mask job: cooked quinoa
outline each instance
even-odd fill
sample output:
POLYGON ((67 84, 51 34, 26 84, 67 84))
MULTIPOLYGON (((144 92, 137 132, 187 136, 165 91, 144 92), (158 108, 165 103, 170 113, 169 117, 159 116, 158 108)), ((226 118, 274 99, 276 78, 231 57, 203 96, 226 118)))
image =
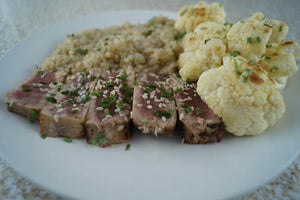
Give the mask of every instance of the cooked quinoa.
POLYGON ((178 37, 181 33, 174 29, 174 21, 160 16, 154 18, 143 24, 134 25, 127 23, 121 26, 116 26, 103 29, 93 29, 87 30, 74 34, 69 34, 66 38, 49 57, 42 62, 42 68, 56 71, 60 69, 66 70, 70 73, 73 73, 93 68, 116 69, 122 69, 132 67, 137 73, 147 71, 163 75, 168 75, 177 71, 177 59, 182 50, 178 37))

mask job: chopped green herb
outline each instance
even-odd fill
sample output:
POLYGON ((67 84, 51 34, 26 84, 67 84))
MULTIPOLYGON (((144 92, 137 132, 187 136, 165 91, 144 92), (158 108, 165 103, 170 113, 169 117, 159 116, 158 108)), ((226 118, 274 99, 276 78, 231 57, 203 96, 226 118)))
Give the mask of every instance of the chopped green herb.
POLYGON ((267 43, 266 48, 268 48, 272 47, 272 44, 268 44, 267 43))
POLYGON ((98 143, 96 139, 92 139, 91 142, 91 144, 95 145, 99 144, 98 143))
POLYGON ((91 76, 91 81, 94 81, 96 78, 96 76, 91 76))
POLYGON ((98 48, 97 51, 101 51, 101 48, 98 48))
POLYGON ((110 115, 111 114, 109 109, 107 108, 104 110, 106 115, 110 115))
POLYGON ((253 73, 251 69, 245 69, 246 72, 251 75, 253 73))
POLYGON ((129 151, 131 146, 130 144, 127 144, 125 148, 125 151, 129 151))
POLYGON ((129 77, 127 76, 129 75, 125 74, 121 76, 116 77, 119 79, 125 80, 129 77))
POLYGON ((61 94, 66 95, 70 94, 69 93, 69 91, 61 91, 61 94))
POLYGON ((58 87, 57 91, 59 92, 63 89, 61 87, 58 87))
POLYGON ((196 115, 199 116, 201 114, 200 107, 196 107, 196 115))
POLYGON ((72 108, 71 113, 75 113, 74 114, 78 112, 78 109, 73 109, 72 108))
POLYGON ((88 51, 87 49, 83 49, 79 48, 80 49, 76 49, 75 52, 81 55, 85 55, 89 52, 88 51))
POLYGON ((248 43, 252 44, 253 43, 253 39, 250 37, 248 37, 247 40, 248 43))
POLYGON ((193 107, 189 106, 185 108, 185 113, 191 113, 192 112, 192 108, 193 107))
POLYGON ((71 99, 66 102, 69 104, 76 104, 78 102, 74 99, 71 99))
POLYGON ((282 30, 282 26, 279 26, 279 27, 278 31, 281 32, 282 30))
POLYGON ((63 138, 63 141, 67 143, 72 143, 72 139, 68 138, 63 138))
POLYGON ((200 30, 206 30, 208 28, 206 27, 201 27, 200 30))
POLYGON ((122 83, 120 89, 120 90, 124 92, 124 94, 123 99, 126 100, 132 96, 132 92, 133 94, 131 87, 130 89, 126 83, 122 83))
POLYGON ((31 90, 27 84, 23 84, 25 85, 22 85, 22 88, 24 92, 31 92, 31 90))
POLYGON ((254 60, 250 60, 250 64, 252 65, 256 65, 258 63, 254 60))
POLYGON ((147 88, 144 89, 144 92, 149 94, 152 90, 152 89, 147 87, 147 88))
POLYGON ((111 81, 108 81, 106 84, 107 87, 111 87, 115 84, 111 81))
POLYGON ((205 39, 204 41, 204 45, 205 44, 212 39, 205 39))
POLYGON ((161 95, 162 97, 169 98, 173 96, 173 92, 169 91, 162 90, 161 95))
POLYGON ((261 41, 261 39, 258 35, 256 38, 257 43, 260 43, 261 41))
POLYGON ((224 26, 228 26, 232 27, 234 25, 232 23, 226 22, 225 21, 224 26))
POLYGON ((147 87, 152 88, 156 88, 158 86, 154 83, 148 83, 147 87))
POLYGON ((46 101, 52 103, 57 103, 57 100, 53 97, 49 96, 45 98, 46 101))
POLYGON ((181 39, 185 36, 187 32, 180 32, 176 34, 174 39, 177 40, 181 39))
POLYGON ((107 143, 108 141, 108 140, 104 134, 100 134, 97 138, 98 143, 101 145, 103 145, 107 143))
POLYGON ((265 59, 270 60, 271 58, 272 57, 266 56, 265 59))
POLYGON ((117 109, 118 107, 121 111, 122 110, 124 109, 124 105, 122 101, 119 101, 117 105, 117 109))
POLYGON ((216 31, 216 34, 221 34, 223 32, 221 31, 216 31))
POLYGON ((234 52, 230 52, 230 55, 234 57, 238 56, 239 54, 240 56, 240 52, 238 51, 232 51, 234 52))
POLYGON ((265 53, 261 55, 261 58, 265 57, 265 53))
POLYGON ((136 86, 138 86, 140 84, 136 81, 134 81, 133 85, 136 86))
POLYGON ((182 89, 180 88, 177 89, 173 92, 176 94, 182 91, 182 89))
POLYGON ((103 80, 104 79, 100 74, 98 78, 98 79, 103 80))
POLYGON ((154 116, 163 117, 163 116, 167 118, 170 118, 172 116, 173 110, 171 109, 167 110, 168 111, 164 110, 158 110, 153 113, 154 116))
POLYGON ((41 135, 39 136, 43 139, 46 139, 48 137, 45 135, 41 135))
POLYGON ((240 23, 244 23, 246 21, 242 20, 241 19, 240 23))
POLYGON ((278 71, 279 68, 277 66, 273 66, 270 70, 270 72, 274 71, 278 71))
POLYGON ((149 30, 146 32, 146 36, 148 36, 152 34, 153 32, 153 30, 149 30))
POLYGON ((241 75, 241 73, 239 69, 239 66, 236 59, 234 59, 234 65, 236 70, 236 74, 239 75, 241 75))
POLYGON ((141 122, 143 124, 148 124, 149 122, 150 121, 146 119, 142 119, 141 122))
POLYGON ((188 78, 186 81, 187 84, 191 84, 191 80, 188 78))
POLYGON ((248 76, 243 74, 242 77, 243 78, 243 82, 247 83, 246 82, 248 81, 249 77, 248 76))
POLYGON ((177 79, 178 78, 182 78, 181 77, 179 73, 178 71, 176 74, 177 79))
POLYGON ((187 8, 183 10, 180 14, 180 16, 182 16, 186 13, 188 9, 187 8))
POLYGON ((38 75, 41 76, 44 74, 44 71, 38 71, 38 75))
POLYGON ((99 96, 103 95, 103 91, 95 91, 91 93, 91 95, 99 97, 99 96))
POLYGON ((38 120, 39 116, 39 114, 36 110, 30 109, 29 112, 28 118, 31 124, 32 123, 33 123, 38 120))
POLYGON ((263 24, 266 26, 270 28, 272 28, 272 26, 268 24, 263 24))

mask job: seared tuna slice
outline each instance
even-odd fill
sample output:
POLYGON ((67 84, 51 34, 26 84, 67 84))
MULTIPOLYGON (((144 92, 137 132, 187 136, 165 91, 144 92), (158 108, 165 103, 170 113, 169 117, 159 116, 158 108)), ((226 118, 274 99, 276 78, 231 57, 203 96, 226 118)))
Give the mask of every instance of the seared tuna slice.
POLYGON ((160 81, 159 77, 154 74, 150 73, 146 73, 138 76, 137 81, 138 86, 134 87, 133 102, 133 108, 132 112, 133 122, 139 130, 140 130, 145 134, 153 134, 157 136, 159 134, 163 134, 169 136, 171 135, 176 126, 177 114, 175 108, 175 102, 173 97, 173 93, 171 89, 167 84, 162 81, 160 81))
POLYGON ((46 105, 47 101, 45 99, 47 95, 51 94, 56 93, 59 87, 59 83, 64 80, 65 74, 61 72, 43 71, 39 69, 34 72, 32 76, 15 90, 8 93, 6 97, 6 102, 8 106, 8 110, 19 114, 25 116, 29 118, 32 123, 34 120, 32 115, 34 114, 37 117, 42 108, 46 105))
POLYGON ((224 125, 221 118, 214 114, 214 113, 206 104, 196 92, 196 85, 193 83, 184 83, 180 79, 181 84, 174 86, 174 90, 177 109, 179 115, 179 119, 182 123, 184 127, 185 131, 185 137, 184 142, 191 144, 203 144, 213 142, 219 142, 222 138, 225 131, 224 129, 224 125))
POLYGON ((126 141, 131 138, 130 127, 130 115, 132 100, 132 83, 134 79, 133 75, 122 72, 104 72, 99 77, 94 92, 92 93, 93 97, 89 110, 87 120, 85 124, 86 126, 87 138, 87 142, 104 147, 114 144, 121 143, 126 141))
POLYGON ((99 73, 96 71, 90 71, 88 72, 83 72, 67 77, 65 82, 60 92, 59 92, 54 96, 50 96, 52 95, 46 97, 49 103, 42 110, 40 114, 40 134, 52 137, 60 137, 77 138, 81 137, 85 135, 84 128, 84 124, 88 111, 89 105, 91 98, 91 93, 95 85, 96 79, 99 73))

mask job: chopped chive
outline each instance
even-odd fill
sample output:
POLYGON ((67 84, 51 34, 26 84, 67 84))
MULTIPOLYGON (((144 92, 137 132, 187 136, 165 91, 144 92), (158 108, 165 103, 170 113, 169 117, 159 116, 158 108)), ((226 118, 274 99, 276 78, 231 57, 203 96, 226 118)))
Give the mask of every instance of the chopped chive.
POLYGON ((153 32, 153 30, 149 30, 146 32, 146 36, 148 36, 152 34, 153 32))
POLYGON ((78 112, 78 109, 72 109, 71 112, 74 113, 74 114, 78 112))
POLYGON ((193 107, 189 106, 185 108, 185 113, 191 113, 192 112, 192 108, 193 107))
POLYGON ((149 94, 152 90, 152 89, 147 87, 147 88, 144 89, 144 92, 149 94))
POLYGON ((100 74, 98 78, 98 79, 103 80, 104 79, 100 74))
POLYGON ((173 92, 169 91, 162 91, 161 96, 167 98, 169 98, 173 96, 173 92))
POLYGON ((24 92, 31 92, 31 90, 27 84, 23 84, 25 85, 22 85, 22 88, 24 92))
POLYGON ((234 52, 230 52, 230 55, 234 57, 238 56, 239 54, 240 56, 240 52, 238 51, 232 51, 234 52))
POLYGON ((41 76, 44 74, 44 71, 38 71, 38 75, 41 76))
POLYGON ((248 37, 247 40, 248 43, 252 44, 253 43, 253 39, 250 37, 248 37))
POLYGON ((88 51, 87 49, 83 49, 79 48, 80 49, 76 49, 75 52, 81 55, 85 55, 89 52, 88 51))
POLYGON ((272 57, 266 56, 265 59, 270 60, 271 58, 272 57))
POLYGON ((48 137, 45 135, 41 135, 39 136, 43 139, 46 139, 48 137))
POLYGON ((98 143, 96 139, 92 139, 91 142, 91 144, 95 145, 99 144, 98 143))
POLYGON ((68 138, 63 138, 63 141, 67 143, 72 143, 72 139, 68 138))
POLYGON ((96 78, 96 76, 92 76, 91 79, 91 81, 94 81, 96 78))
POLYGON ((205 39, 204 41, 204 45, 205 44, 212 39, 205 39))
POLYGON ((178 78, 182 78, 181 77, 179 73, 178 71, 176 74, 177 79, 178 78))
POLYGON ((183 10, 180 14, 180 16, 182 16, 186 13, 188 9, 187 8, 183 10))
POLYGON ((241 75, 241 72, 239 70, 239 66, 236 59, 234 59, 234 65, 236 70, 236 74, 239 75, 241 75))
POLYGON ((61 91, 61 94, 66 95, 70 94, 69 93, 69 91, 61 91))
POLYGON ((273 66, 270 70, 270 72, 274 71, 278 71, 279 68, 277 66, 273 66))
POLYGON ((102 95, 104 93, 101 91, 95 91, 90 94, 93 96, 97 96, 98 97, 102 95))
POLYGON ((206 30, 208 28, 206 27, 201 27, 200 30, 206 30))
POLYGON ((150 121, 146 119, 142 119, 141 122, 143 124, 148 124, 149 122, 150 121))
POLYGON ((246 72, 251 75, 252 74, 253 74, 252 70, 250 69, 245 69, 246 72))
POLYGON ((129 77, 127 76, 129 75, 125 74, 121 76, 116 77, 119 79, 125 80, 129 77))
POLYGON ((167 110, 158 110, 153 113, 154 116, 157 116, 161 118, 162 117, 171 118, 173 111, 172 109, 168 109, 170 110, 165 111, 167 110))
POLYGON ((260 43, 261 41, 261 39, 258 35, 256 38, 257 43, 260 43))
POLYGON ((250 60, 250 64, 252 65, 256 65, 258 63, 254 60, 250 60))
POLYGON ((31 124, 32 123, 33 123, 38 120, 39 116, 39 114, 36 110, 30 109, 29 112, 28 118, 31 124))
POLYGON ((224 26, 228 26, 232 27, 234 25, 232 23, 226 22, 225 21, 224 26))
POLYGON ((279 26, 279 27, 278 31, 281 32, 282 30, 282 26, 279 26))
POLYGON ((185 36, 187 32, 180 32, 176 34, 174 38, 175 40, 179 40, 183 38, 185 36))
POLYGON ((122 101, 119 101, 117 105, 117 109, 118 107, 121 111, 122 110, 124 109, 124 105, 122 101))
POLYGON ((106 134, 100 134, 99 136, 98 134, 97 140, 100 145, 106 144, 108 141, 108 140, 105 135, 106 134))
POLYGON ((131 144, 127 144, 125 148, 125 151, 129 151, 131 146, 131 144))
POLYGON ((46 101, 52 103, 57 103, 57 100, 53 97, 49 96, 45 98, 46 101))
POLYGON ((188 78, 186 81, 187 84, 191 84, 191 80, 188 78))
POLYGON ((111 81, 110 81, 106 83, 106 84, 107 87, 111 87, 115 84, 111 81))
POLYGON ((245 84, 248 80, 250 78, 246 75, 242 75, 243 81, 245 84))
POLYGON ((196 115, 199 116, 201 114, 200 107, 197 107, 196 110, 196 115))
POLYGON ((268 48, 272 47, 272 44, 268 44, 267 43, 266 48, 268 48))
POLYGON ((216 34, 221 34, 223 32, 221 31, 216 31, 216 34))
POLYGON ((173 92, 176 94, 182 91, 182 89, 180 88, 177 89, 173 92))
POLYGON ((134 81, 133 85, 136 86, 140 85, 139 84, 138 81, 134 81))
POLYGON ((262 24, 270 28, 272 28, 272 26, 268 24, 262 24))

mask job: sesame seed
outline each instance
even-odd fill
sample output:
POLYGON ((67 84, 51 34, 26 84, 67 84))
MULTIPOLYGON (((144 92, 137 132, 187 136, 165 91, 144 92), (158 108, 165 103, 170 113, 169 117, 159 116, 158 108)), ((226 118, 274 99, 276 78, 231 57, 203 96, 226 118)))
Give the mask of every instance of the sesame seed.
POLYGON ((152 102, 149 100, 147 100, 146 103, 149 104, 152 102))
POLYGON ((65 108, 61 108, 57 110, 58 113, 63 111, 64 109, 65 108))
POLYGON ((58 122, 59 120, 59 116, 58 115, 54 115, 53 118, 55 122, 58 122))
POLYGON ((164 121, 166 121, 166 117, 164 116, 162 116, 162 121, 166 122, 164 121))
POLYGON ((142 98, 147 99, 148 98, 148 94, 146 93, 145 92, 142 96, 142 98))
POLYGON ((182 113, 179 115, 179 119, 182 120, 184 116, 184 113, 182 113))
POLYGON ((96 107, 96 110, 101 110, 99 111, 103 110, 103 107, 96 107))
POLYGON ((122 125, 120 126, 119 126, 117 130, 120 131, 124 129, 125 127, 126 126, 122 125))
POLYGON ((151 105, 147 105, 147 109, 152 109, 154 107, 151 105))
POLYGON ((139 103, 138 102, 137 107, 142 107, 143 105, 139 103))

